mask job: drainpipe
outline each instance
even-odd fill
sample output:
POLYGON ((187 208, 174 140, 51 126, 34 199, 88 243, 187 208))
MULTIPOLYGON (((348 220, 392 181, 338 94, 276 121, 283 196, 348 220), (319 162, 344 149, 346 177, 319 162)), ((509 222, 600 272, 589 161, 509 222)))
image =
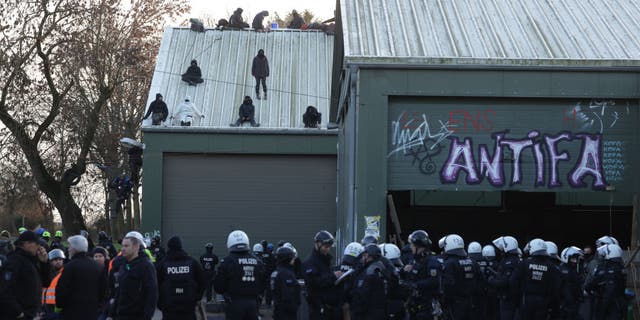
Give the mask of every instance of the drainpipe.
POLYGON ((349 155, 348 168, 348 191, 347 220, 351 225, 350 234, 346 235, 349 241, 356 241, 358 226, 357 216, 356 193, 356 154, 357 118, 356 119, 357 106, 358 66, 349 65, 350 78, 350 93, 349 106, 347 112, 347 122, 350 129, 348 132, 348 143, 349 147, 348 151, 349 155))

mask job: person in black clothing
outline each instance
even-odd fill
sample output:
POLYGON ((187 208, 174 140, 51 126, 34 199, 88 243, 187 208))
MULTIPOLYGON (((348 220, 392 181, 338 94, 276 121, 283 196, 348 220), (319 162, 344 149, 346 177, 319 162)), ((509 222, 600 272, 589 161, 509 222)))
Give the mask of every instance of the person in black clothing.
POLYGON ((268 60, 264 53, 264 49, 259 49, 257 56, 254 57, 252 64, 252 76, 256 79, 256 83, 255 90, 257 99, 259 100, 261 99, 259 90, 261 82, 262 86, 265 100, 267 99, 267 94, 266 79, 269 75, 269 65, 268 60))
POLYGON ((387 319, 406 319, 406 309, 404 303, 407 300, 411 293, 410 289, 400 284, 400 272, 404 266, 401 260, 401 250, 395 245, 390 243, 380 244, 379 246, 382 252, 383 258, 388 261, 389 265, 385 265, 387 273, 388 302, 387 305, 387 319))
POLYGON ((240 28, 240 29, 249 27, 249 26, 244 20, 242 16, 243 10, 242 8, 237 8, 229 19, 227 27, 232 28, 240 28))
POLYGON ((225 311, 225 319, 232 320, 254 320, 258 318, 258 297, 264 290, 265 283, 264 266, 259 258, 250 253, 249 240, 248 236, 243 231, 235 230, 228 235, 227 246, 229 255, 223 259, 219 267, 214 282, 215 291, 223 296, 226 304, 225 311))
POLYGON ((563 250, 560 257, 562 264, 560 265, 561 291, 561 311, 562 319, 575 320, 580 318, 578 313, 580 304, 583 299, 582 288, 582 275, 581 264, 582 250, 576 247, 568 247, 563 250))
POLYGON ((362 267, 358 269, 353 277, 353 282, 350 294, 351 298, 350 309, 351 319, 358 320, 381 319, 379 320, 387 319, 386 307, 387 301, 387 294, 386 290, 387 284, 387 271, 385 266, 380 260, 382 254, 380 248, 375 244, 372 243, 365 246, 362 256, 362 267))
POLYGON ((584 285, 585 290, 594 296, 595 307, 594 312, 595 319, 623 319, 627 309, 628 302, 625 297, 626 273, 622 258, 622 250, 618 244, 605 244, 597 248, 597 253, 605 258, 596 267, 592 277, 584 285))
POLYGON ((518 252, 518 243, 516 239, 510 236, 504 236, 494 240, 493 244, 505 254, 497 266, 497 270, 491 275, 487 279, 488 284, 496 291, 499 301, 499 312, 501 320, 510 320, 515 319, 518 297, 510 284, 510 279, 514 271, 521 262, 518 252))
POLYGON ((560 277, 559 272, 554 263, 548 255, 547 248, 547 244, 541 239, 532 239, 527 246, 529 248, 530 256, 518 265, 514 270, 510 280, 510 285, 512 289, 517 295, 517 299, 520 303, 519 314, 519 318, 524 320, 531 319, 556 319, 558 315, 558 310, 557 305, 560 298, 560 277))
POLYGON ((144 238, 139 232, 132 231, 127 234, 123 240, 121 249, 122 255, 126 260, 119 268, 117 278, 117 287, 115 291, 115 299, 113 307, 115 319, 120 320, 151 320, 155 311, 158 293, 156 270, 149 260, 148 256, 142 251, 144 238))
POLYGON ((301 302, 300 297, 301 288, 296 278, 293 268, 294 262, 296 255, 295 251, 287 247, 281 247, 276 252, 277 268, 271 275, 271 289, 273 293, 274 309, 273 316, 274 320, 293 320, 297 319, 297 312, 301 302))
POLYGON ((330 252, 335 240, 331 233, 323 229, 314 236, 314 250, 307 260, 303 262, 304 277, 307 288, 307 298, 309 306, 309 320, 321 319, 323 320, 338 319, 342 318, 338 307, 339 301, 338 287, 335 284, 336 280, 343 274, 342 271, 333 271, 331 266, 332 258, 330 252))
POLYGON ((257 14, 254 18, 252 22, 252 28, 256 31, 265 31, 265 29, 263 25, 263 21, 265 17, 269 16, 269 12, 267 11, 261 11, 261 12, 257 14))
POLYGON ((41 307, 42 287, 48 287, 50 280, 50 269, 48 263, 48 255, 44 248, 38 245, 38 237, 33 231, 24 231, 14 243, 16 247, 14 251, 8 254, 6 263, 3 267, 0 277, 0 319, 32 319, 38 315, 41 307))
POLYGON ((254 118, 255 112, 255 107, 252 100, 249 96, 245 96, 242 104, 239 109, 239 116, 238 120, 234 123, 229 126, 236 127, 240 126, 243 122, 250 122, 252 127, 258 127, 260 124, 256 123, 254 118))
POLYGON ((204 292, 206 280, 204 272, 198 261, 188 255, 182 248, 182 242, 179 237, 175 236, 168 240, 168 250, 165 259, 159 263, 157 268, 160 293, 158 304, 158 308, 162 311, 164 320, 195 320, 196 316, 194 311, 197 304, 204 292))
POLYGON ((108 251, 110 257, 114 257, 117 255, 117 251, 111 239, 107 236, 106 232, 100 230, 99 235, 99 241, 98 246, 102 247, 108 251))
POLYGON ((190 86, 194 86, 203 82, 201 70, 197 63, 197 60, 193 59, 195 60, 191 60, 190 66, 188 68, 186 72, 187 73, 182 74, 182 81, 183 81, 187 82, 190 86))
POLYGON ((161 238, 159 235, 155 235, 152 239, 149 248, 148 248, 153 256, 154 256, 156 263, 158 263, 162 261, 165 257, 166 256, 166 252, 164 248, 162 247, 161 242, 161 238))
POLYGON ((321 115, 316 108, 312 106, 308 106, 305 113, 303 115, 303 119, 304 127, 307 128, 319 128, 321 123, 321 115))
POLYGON ((150 105, 147 112, 143 118, 145 121, 151 114, 152 118, 152 125, 159 125, 167 119, 168 115, 168 108, 166 104, 163 100, 163 96, 159 93, 156 93, 156 99, 150 105))
POLYGON ((71 261, 65 265, 56 288, 56 306, 62 309, 61 314, 63 319, 73 320, 75 319, 82 320, 90 318, 95 318, 99 305, 104 299, 106 294, 107 284, 106 274, 103 271, 103 267, 87 255, 88 245, 86 238, 79 236, 73 236, 68 239, 71 261))
POLYGON ((213 281, 215 277, 216 273, 216 267, 219 262, 218 256, 213 253, 213 247, 214 247, 212 243, 206 243, 205 248, 206 252, 200 258, 200 263, 204 271, 205 277, 205 294, 207 302, 212 301, 213 295, 213 281))
POLYGON ((287 28, 292 29, 301 29, 305 22, 304 21, 304 20, 296 10, 293 10, 291 14, 292 15, 292 19, 291 23, 287 26, 287 28))
POLYGON ((143 163, 142 157, 143 153, 143 149, 137 146, 133 146, 127 150, 128 158, 128 162, 131 174, 131 181, 134 185, 138 185, 139 183, 140 171, 142 167, 143 163))

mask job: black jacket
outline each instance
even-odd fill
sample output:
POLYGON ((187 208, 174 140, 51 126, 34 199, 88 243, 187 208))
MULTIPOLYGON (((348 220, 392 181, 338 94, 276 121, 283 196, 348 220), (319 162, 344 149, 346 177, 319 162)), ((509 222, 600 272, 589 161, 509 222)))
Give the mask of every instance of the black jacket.
POLYGON ((239 111, 239 115, 241 119, 246 118, 254 118, 255 110, 255 106, 253 105, 251 100, 245 102, 240 106, 239 111))
POLYGON ((304 277, 308 292, 308 298, 313 308, 319 308, 326 304, 329 305, 336 306, 338 302, 338 289, 335 285, 336 277, 331 267, 332 256, 328 255, 323 255, 316 250, 314 250, 308 259, 303 262, 304 277))
POLYGON ((184 76, 186 76, 194 78, 201 78, 202 76, 201 70, 199 66, 195 65, 190 65, 187 70, 184 76))
POLYGON ((146 255, 140 255, 136 258, 120 266, 118 273, 118 287, 115 293, 115 303, 114 307, 115 313, 115 318, 120 320, 127 319, 150 320, 153 316, 157 304, 158 294, 156 271, 149 259, 146 255))
POLYGON ((262 11, 255 16, 252 23, 252 28, 256 29, 257 30, 262 30, 264 29, 263 25, 263 21, 266 16, 268 16, 268 12, 266 11, 262 11))
POLYGON ((208 281, 212 281, 215 276, 216 272, 216 266, 218 265, 219 261, 219 260, 218 256, 214 254, 210 251, 207 252, 200 257, 200 263, 208 281))
POLYGON ((160 293, 157 307, 165 313, 176 315, 176 314, 193 312, 197 302, 203 296, 206 281, 204 272, 198 261, 189 256, 183 250, 175 251, 169 250, 166 256, 161 262, 157 263, 157 277, 160 293))
POLYGON ((360 319, 386 319, 387 315, 386 311, 387 297, 386 287, 387 283, 385 265, 378 259, 369 262, 361 268, 358 269, 352 279, 351 292, 350 291, 351 299, 350 307, 351 311, 351 319, 357 320, 360 319))
POLYGON ((258 295, 264 291, 266 278, 264 272, 264 265, 259 258, 248 252, 232 252, 221 261, 217 274, 214 281, 214 287, 216 292, 225 296, 225 299, 229 299, 232 301, 237 298, 248 298, 255 299, 258 295))
POLYGON ((117 254, 118 253, 111 239, 102 239, 101 241, 100 239, 98 246, 102 247, 107 250, 107 251, 109 254, 109 258, 114 258, 117 254))
POLYGON ((32 256, 21 248, 16 248, 15 251, 8 255, 6 264, 3 268, 0 280, 0 319, 14 319, 23 312, 27 319, 35 317, 40 309, 41 305, 41 300, 42 288, 50 283, 50 266, 41 262, 34 256, 32 256))
POLYGON ((300 29, 304 24, 304 19, 298 14, 299 15, 294 15, 292 21, 288 26, 287 28, 292 29, 300 29))
POLYGON ((77 319, 82 320, 95 317, 97 311, 99 306, 104 300, 106 293, 107 281, 103 266, 88 257, 86 253, 77 253, 72 257, 70 262, 65 265, 56 288, 56 306, 62 309, 62 315, 64 319, 77 319))
POLYGON ((275 272, 272 273, 271 278, 271 289, 273 294, 274 308, 274 319, 296 319, 297 310, 301 302, 300 297, 301 288, 297 280, 292 266, 287 264, 279 264, 275 272))
POLYGON ((252 75, 255 77, 268 77, 269 75, 269 65, 267 57, 263 54, 262 55, 258 54, 253 60, 252 67, 252 75))
POLYGON ((150 105, 147 112, 143 118, 143 119, 147 119, 151 113, 163 113, 164 115, 162 121, 165 121, 168 116, 168 108, 165 102, 161 100, 155 99, 150 105))

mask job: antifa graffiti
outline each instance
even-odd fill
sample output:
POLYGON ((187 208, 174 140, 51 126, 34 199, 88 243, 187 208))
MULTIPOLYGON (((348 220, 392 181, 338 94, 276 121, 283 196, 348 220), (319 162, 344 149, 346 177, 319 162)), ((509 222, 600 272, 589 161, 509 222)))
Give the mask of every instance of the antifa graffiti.
POLYGON ((510 139, 506 137, 507 132, 492 133, 494 144, 492 154, 485 144, 478 144, 478 156, 474 156, 473 143, 471 138, 449 137, 450 143, 449 155, 440 172, 440 178, 443 184, 457 184, 461 171, 466 174, 465 180, 466 184, 479 184, 486 178, 491 185, 497 187, 505 186, 507 181, 504 175, 504 166, 511 162, 511 176, 509 180, 509 186, 523 184, 522 169, 522 159, 524 152, 532 152, 535 168, 534 187, 546 186, 550 188, 561 187, 563 179, 559 173, 558 166, 561 161, 572 162, 572 169, 568 172, 566 179, 569 185, 574 188, 583 188, 589 186, 584 179, 590 175, 592 189, 604 189, 606 184, 602 161, 601 134, 594 134, 562 132, 554 135, 548 134, 541 135, 539 131, 529 131, 527 136, 520 139, 510 139), (581 147, 578 154, 571 155, 559 147, 560 142, 580 143, 581 147), (505 150, 510 151, 512 155, 511 160, 505 161, 505 150))

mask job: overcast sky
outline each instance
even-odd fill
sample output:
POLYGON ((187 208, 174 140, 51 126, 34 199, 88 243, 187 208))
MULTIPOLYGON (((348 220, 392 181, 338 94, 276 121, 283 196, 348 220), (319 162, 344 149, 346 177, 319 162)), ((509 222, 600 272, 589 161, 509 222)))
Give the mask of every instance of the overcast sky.
MULTIPOLYGON (((223 18, 227 19, 238 7, 243 8, 243 15, 248 22, 250 24, 256 14, 261 11, 266 10, 271 13, 276 12, 282 17, 292 10, 295 9, 300 12, 306 9, 311 10, 317 18, 325 20, 333 17, 335 8, 336 0, 269 0, 265 1, 249 0, 190 0, 192 8, 191 17, 200 17, 206 14, 211 17, 217 19, 223 18)), ((266 22, 269 18, 267 16, 266 22)))

